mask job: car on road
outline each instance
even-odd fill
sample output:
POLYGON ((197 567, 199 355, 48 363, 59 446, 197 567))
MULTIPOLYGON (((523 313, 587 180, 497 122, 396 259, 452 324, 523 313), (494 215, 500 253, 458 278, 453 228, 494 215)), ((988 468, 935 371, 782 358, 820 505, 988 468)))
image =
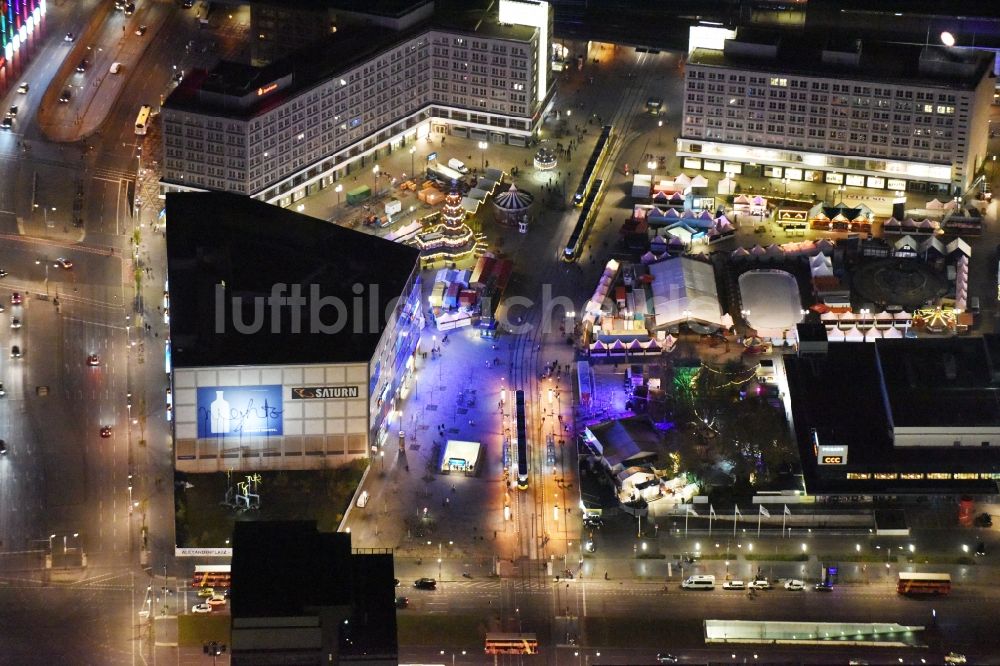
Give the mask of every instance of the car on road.
POLYGON ((594 541, 589 538, 585 543, 585 548, 586 552, 591 553, 596 552, 596 545, 594 541))
POLYGON ((400 609, 408 607, 409 601, 408 597, 400 596, 395 598, 395 607, 400 609))
POLYGON ((584 526, 588 529, 593 530, 597 530, 602 529, 604 525, 602 518, 595 516, 587 516, 584 520, 584 526))
POLYGON ((173 75, 172 80, 174 84, 179 84, 183 80, 184 74, 184 70, 179 70, 173 75))
POLYGON ((11 296, 11 301, 12 305, 22 305, 22 295, 18 292, 13 292, 11 296))
POLYGON ((74 34, 71 32, 69 32, 65 34, 64 39, 65 42, 72 42, 76 39, 75 38, 74 34))
POLYGON ((967 660, 964 654, 953 652, 949 652, 944 658, 945 664, 966 664, 967 660))
POLYGON ((17 329, 21 328, 22 324, 20 319, 16 317, 12 317, 10 327, 13 329, 17 329))
POLYGON ((61 93, 61 94, 58 100, 61 103, 68 103, 71 98, 71 92, 68 88, 61 93))
POLYGON ((90 354, 87 358, 87 364, 92 367, 98 366, 100 362, 97 354, 90 354))
POLYGON ((112 430, 111 426, 105 425, 100 428, 100 434, 101 438, 111 438, 112 430))
POLYGON ((746 586, 745 582, 741 580, 730 580, 724 582, 722 586, 724 590, 744 590, 746 586))
POLYGON ((6 270, 0 269, 0 278, 6 277, 8 274, 8 272, 6 270))
POLYGON ((816 583, 814 586, 814 590, 818 591, 827 592, 831 592, 834 586, 823 583, 816 583))
POLYGON ((128 2, 124 8, 124 14, 127 16, 131 16, 135 11, 135 6, 134 2, 128 2))
POLYGON ((980 556, 986 556, 986 549, 984 541, 980 541, 976 544, 975 555, 980 556))
POLYGON ((771 583, 766 579, 758 579, 750 582, 749 587, 755 590, 768 590, 772 589, 771 583))
POLYGON ((22 354, 20 347, 17 345, 13 345, 11 348, 11 352, 10 354, 12 358, 21 358, 22 354))
POLYGON ((794 591, 803 591, 805 588, 804 582, 800 580, 796 579, 791 579, 784 582, 784 589, 794 591))
POLYGON ((1 383, 0 381, 0 397, 5 397, 6 393, 5 388, 2 381, 1 383))
POLYGON ((0 440, 0 455, 6 455, 7 453, 7 448, 6 444, 4 440, 0 440))
POLYGON ((13 128, 14 120, 10 114, 6 114, 0 122, 0 128, 7 130, 11 130, 13 128))
POLYGON ((28 82, 22 82, 18 87, 17 92, 20 94, 26 94, 29 92, 30 86, 28 82))
POLYGON ((196 596, 200 598, 209 598, 215 595, 214 588, 208 587, 204 588, 200 588, 198 591, 196 596))
POLYGON ((145 34, 147 30, 147 26, 143 25, 140 25, 135 31, 135 35, 140 36, 144 35, 145 34))
POLYGON ((183 4, 183 8, 188 9, 192 8, 194 3, 193 4, 193 0, 184 0, 183 4))
POLYGON ((67 270, 73 268, 73 262, 65 258, 61 257, 54 260, 54 267, 65 269, 67 270))
POLYGON ((194 614, 206 614, 212 612, 212 608, 209 604, 205 603, 200 603, 192 606, 191 611, 194 614))
POLYGON ((89 63, 86 59, 82 59, 76 67, 76 72, 81 73, 85 72, 89 63))
POLYGON ((208 598, 208 599, 205 603, 213 607, 223 606, 227 603, 227 599, 222 595, 216 594, 208 598))
MULTIPOLYGON (((985 512, 978 515, 975 520, 975 524, 980 527, 992 527, 992 517, 990 513, 985 512)), ((0 277, 3 277, 3 273, 4 272, 0 271, 0 277)))
POLYGON ((116 75, 120 72, 122 67, 122 63, 118 62, 113 62, 110 67, 109 72, 116 75))
POLYGON ((670 663, 678 663, 680 659, 676 656, 668 653, 658 653, 656 658, 657 662, 661 664, 670 663))
POLYGON ((414 587, 418 589, 431 590, 436 589, 436 580, 432 578, 425 577, 417 579, 414 583, 414 587))

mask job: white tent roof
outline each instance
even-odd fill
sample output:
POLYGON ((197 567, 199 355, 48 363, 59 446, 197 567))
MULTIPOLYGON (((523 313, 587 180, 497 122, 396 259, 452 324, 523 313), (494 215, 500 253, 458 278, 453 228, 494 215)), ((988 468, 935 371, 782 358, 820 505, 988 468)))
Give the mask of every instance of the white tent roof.
POLYGON ((835 327, 827 332, 828 340, 831 341, 844 341, 844 332, 835 327))
POLYGON ((656 327, 660 328, 681 323, 690 319, 713 324, 721 325, 722 310, 719 301, 713 267, 709 264, 690 258, 682 257, 659 262, 649 266, 650 275, 654 278, 651 284, 653 299, 653 309, 656 327))
POLYGON ((692 183, 692 179, 683 173, 682 173, 674 179, 674 185, 681 187, 686 187, 692 183))
POLYGON ((748 312, 747 317, 749 325, 757 330, 768 329, 784 330, 790 328, 802 320, 801 303, 797 282, 790 273, 780 270, 752 270, 739 275, 738 282, 743 308, 748 312))
POLYGON ((832 260, 824 254, 819 254, 810 258, 810 269, 813 277, 824 277, 833 275, 832 266, 832 260))
POLYGON ((935 198, 928 202, 925 207, 929 210, 942 210, 943 206, 942 202, 941 202, 935 198))
POLYGON ((707 187, 708 183, 707 179, 700 175, 696 175, 691 181, 690 184, 691 187, 707 187))
POLYGON ((897 328, 891 328, 883 331, 883 338, 903 338, 903 332, 897 328))
POLYGON ((853 327, 845 332, 844 336, 846 341, 854 342, 855 341, 859 342, 864 341, 864 336, 862 332, 855 327, 853 327))

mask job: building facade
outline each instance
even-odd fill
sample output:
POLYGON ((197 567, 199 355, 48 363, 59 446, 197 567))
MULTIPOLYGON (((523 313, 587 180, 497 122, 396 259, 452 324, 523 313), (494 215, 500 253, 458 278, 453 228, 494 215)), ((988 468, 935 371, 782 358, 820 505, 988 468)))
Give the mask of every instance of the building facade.
POLYGON ((830 188, 854 187, 952 193, 967 190, 986 157, 989 109, 995 88, 992 53, 922 45, 851 43, 845 48, 817 48, 786 36, 742 34, 726 39, 722 48, 694 48, 686 66, 683 124, 677 150, 685 168, 811 182, 830 188))
POLYGON ((166 101, 162 109, 164 157, 161 191, 214 190, 238 193, 284 206, 326 187, 348 174, 373 166, 379 157, 415 143, 421 160, 434 150, 422 140, 432 133, 453 134, 499 143, 526 144, 537 127, 553 91, 547 54, 552 19, 547 3, 534 0, 503 0, 500 7, 514 7, 491 15, 487 20, 467 21, 461 16, 436 17, 398 33, 381 26, 341 27, 327 46, 313 48, 308 59, 293 57, 262 68, 223 62, 210 72, 192 71, 166 101))
POLYGON ((382 447, 397 440, 400 429, 399 402, 407 396, 423 323, 417 250, 239 196, 216 193, 172 194, 167 197, 168 278, 171 309, 167 371, 170 375, 175 464, 179 472, 203 473, 230 470, 317 469, 377 455, 382 447))

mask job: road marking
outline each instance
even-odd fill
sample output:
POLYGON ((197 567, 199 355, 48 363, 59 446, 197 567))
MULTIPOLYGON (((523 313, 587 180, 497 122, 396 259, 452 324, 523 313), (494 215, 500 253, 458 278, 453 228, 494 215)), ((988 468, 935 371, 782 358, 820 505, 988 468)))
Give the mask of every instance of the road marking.
MULTIPOLYGON (((125 330, 125 327, 108 323, 88 320, 72 317, 64 317, 64 321, 70 321, 82 323, 84 324, 102 327, 119 330, 125 330)), ((106 343, 104 347, 108 347, 106 343)))

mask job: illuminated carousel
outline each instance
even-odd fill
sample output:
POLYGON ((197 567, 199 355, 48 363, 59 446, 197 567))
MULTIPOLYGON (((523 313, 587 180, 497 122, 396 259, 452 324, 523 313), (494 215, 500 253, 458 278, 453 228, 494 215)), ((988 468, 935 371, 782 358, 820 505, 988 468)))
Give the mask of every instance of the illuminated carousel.
POLYGON ((533 160, 534 167, 539 170, 544 171, 555 169, 558 163, 555 153, 550 149, 544 145, 539 148, 534 157, 533 160))
POLYGON ((940 307, 918 309, 914 312, 913 321, 915 328, 921 328, 928 333, 935 334, 951 334, 955 332, 958 322, 958 313, 952 308, 944 307, 940 307))
POLYGON ((525 191, 518 190, 512 183, 508 190, 494 197, 493 201, 494 217, 497 223, 506 226, 517 227, 521 233, 526 233, 528 228, 530 210, 533 203, 533 195, 525 191))
POLYGON ((422 262, 431 262, 439 260, 452 262, 476 255, 478 238, 466 222, 466 211, 462 204, 462 195, 453 188, 445 198, 442 210, 437 221, 421 231, 409 244, 416 246, 420 250, 422 262))

